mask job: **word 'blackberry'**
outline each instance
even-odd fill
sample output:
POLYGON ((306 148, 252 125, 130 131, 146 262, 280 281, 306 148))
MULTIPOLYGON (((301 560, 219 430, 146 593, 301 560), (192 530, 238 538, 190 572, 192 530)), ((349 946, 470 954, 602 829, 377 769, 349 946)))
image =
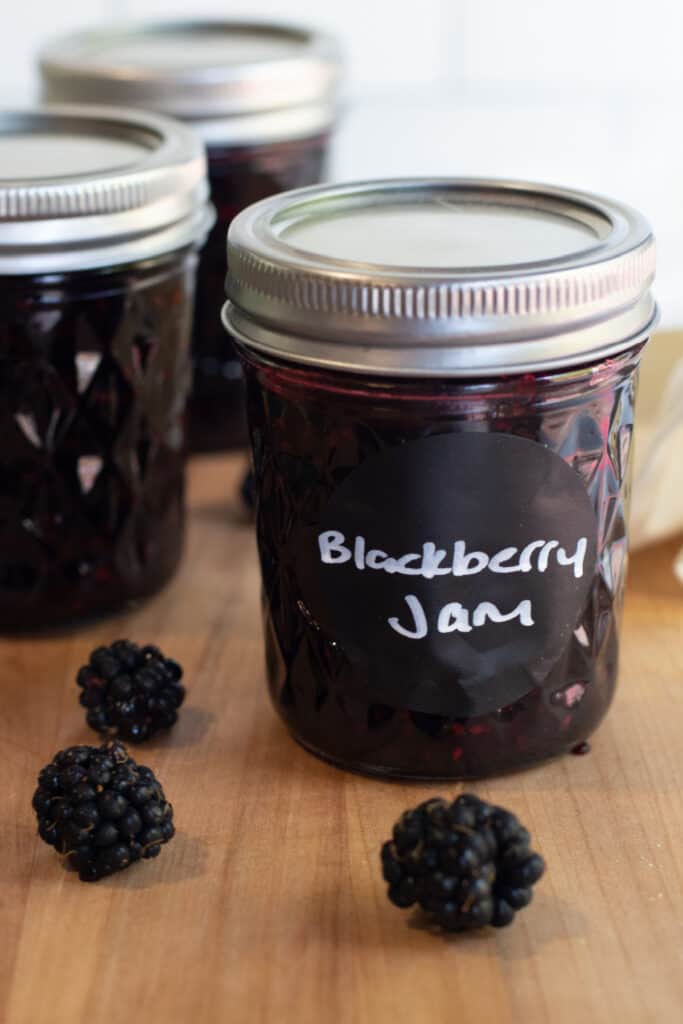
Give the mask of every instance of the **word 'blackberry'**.
POLYGON ((182 669, 178 663, 163 656, 160 650, 153 646, 141 647, 127 640, 120 640, 107 647, 101 647, 92 652, 88 665, 78 671, 77 682, 82 689, 79 702, 87 709, 86 719, 89 726, 102 734, 134 742, 141 742, 155 734, 174 725, 178 717, 177 710, 185 698, 185 689, 180 683, 182 669))
POLYGON ((101 747, 75 746, 59 752, 40 773, 33 801, 41 838, 64 856, 69 867, 77 870, 82 881, 94 881, 128 867, 137 860, 156 857, 174 834, 173 810, 152 770, 135 762, 120 742, 110 741, 101 747))
POLYGON ((511 923, 517 911, 528 905, 532 898, 532 888, 546 869, 543 859, 529 847, 530 835, 513 813, 485 802, 473 795, 463 794, 451 803, 439 798, 432 799, 404 813, 394 827, 393 839, 384 843, 381 853, 384 879, 389 883, 388 897, 396 905, 405 909, 416 903, 447 931, 463 931, 488 925, 500 928, 511 923))

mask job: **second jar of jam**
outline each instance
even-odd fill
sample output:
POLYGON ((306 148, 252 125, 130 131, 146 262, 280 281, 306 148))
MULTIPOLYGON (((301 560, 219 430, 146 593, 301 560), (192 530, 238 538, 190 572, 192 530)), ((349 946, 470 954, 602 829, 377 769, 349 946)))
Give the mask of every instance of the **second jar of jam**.
POLYGON ((55 107, 0 115, 0 585, 0 628, 44 627, 111 609, 158 590, 175 569, 182 549, 184 509, 184 412, 190 377, 190 333, 197 252, 212 222, 204 154, 194 132, 163 117, 108 108, 55 107))
POLYGON ((491 181, 448 180, 379 182, 310 189, 258 203, 237 217, 230 231, 227 326, 238 339, 246 373, 257 501, 257 533, 262 572, 267 670, 272 701, 296 738, 312 751, 342 766, 381 774, 425 778, 463 778, 510 770, 572 749, 594 730, 611 704, 617 677, 620 614, 627 558, 627 513, 635 388, 640 351, 653 325, 654 244, 648 224, 635 212, 610 200, 555 188, 491 181))
POLYGON ((138 25, 82 32, 53 42, 42 54, 43 97, 49 101, 106 103, 146 108, 177 117, 192 125, 207 146, 211 194, 218 218, 200 258, 193 337, 193 391, 189 407, 189 441, 193 450, 213 450, 246 443, 242 372, 232 342, 219 323, 225 276, 225 234, 232 217, 244 207, 271 194, 322 181, 330 131, 335 118, 340 61, 335 42, 327 36, 286 25, 235 21, 182 21, 138 25))

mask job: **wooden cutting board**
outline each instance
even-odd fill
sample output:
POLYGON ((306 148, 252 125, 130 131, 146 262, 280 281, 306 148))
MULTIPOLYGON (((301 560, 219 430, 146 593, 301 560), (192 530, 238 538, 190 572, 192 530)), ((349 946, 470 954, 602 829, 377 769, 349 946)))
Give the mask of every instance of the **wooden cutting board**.
POLYGON ((191 467, 189 544, 182 571, 164 593, 137 609, 78 630, 0 642, 0 1020, 5 1024, 374 1024, 549 1022, 553 1024, 678 1024, 683 1018, 683 591, 669 569, 677 546, 671 543, 637 554, 632 564, 625 620, 620 690, 614 708, 594 739, 592 752, 469 788, 520 813, 549 864, 534 901, 509 930, 446 938, 431 933, 387 902, 377 860, 379 848, 401 810, 433 793, 457 793, 459 786, 388 783, 347 774, 318 761, 295 745, 270 709, 264 686, 258 606, 259 586, 253 532, 225 496, 234 493, 243 467, 238 457, 197 459, 191 467), (30 802, 37 771, 61 746, 93 740, 77 703, 74 676, 91 648, 121 636, 158 644, 184 664, 190 695, 174 734, 144 747, 144 760, 156 769, 175 808, 179 834, 158 859, 93 885, 83 885, 37 837, 30 802))

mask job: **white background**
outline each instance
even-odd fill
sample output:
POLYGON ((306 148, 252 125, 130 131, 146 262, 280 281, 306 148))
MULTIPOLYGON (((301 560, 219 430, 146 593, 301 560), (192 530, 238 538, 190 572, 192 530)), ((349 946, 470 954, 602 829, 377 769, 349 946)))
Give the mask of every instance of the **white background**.
POLYGON ((180 0, 5 0, 0 52, 0 98, 4 103, 24 102, 35 95, 34 54, 43 40, 54 34, 106 20, 193 15, 269 17, 313 23, 339 34, 347 53, 347 107, 335 146, 331 176, 342 178, 400 174, 476 174, 530 178, 605 192, 642 208, 655 227, 661 249, 657 290, 666 324, 683 324, 683 172, 683 6, 673 0, 619 0, 386 0, 253 0, 252 4, 207 0, 194 6, 180 0))

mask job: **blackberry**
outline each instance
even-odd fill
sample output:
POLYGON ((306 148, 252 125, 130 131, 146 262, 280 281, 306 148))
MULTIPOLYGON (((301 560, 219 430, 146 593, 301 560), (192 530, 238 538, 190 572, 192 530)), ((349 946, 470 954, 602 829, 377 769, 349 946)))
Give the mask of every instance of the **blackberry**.
POLYGON ((532 898, 532 888, 545 870, 544 860, 530 848, 530 835, 513 813, 464 793, 451 803, 439 798, 432 799, 404 813, 394 827, 393 839, 384 843, 381 853, 384 880, 389 884, 388 897, 398 907, 409 907, 417 903, 446 931, 463 931, 488 925, 502 927, 511 923, 517 911, 528 905, 532 898))
POLYGON ((60 751, 40 773, 33 801, 40 837, 64 856, 69 866, 78 872, 81 881, 94 881, 128 867, 137 860, 157 857, 163 844, 174 836, 173 810, 152 770, 134 761, 120 742, 112 740, 100 747, 76 746, 60 751))
POLYGON ((107 647, 100 647, 91 653, 89 663, 80 669, 77 676, 77 683, 81 687, 80 702, 87 710, 86 720, 89 726, 99 733, 133 742, 142 742, 162 730, 170 728, 177 721, 179 708, 185 698, 185 689, 180 683, 183 671, 178 663, 165 657, 154 645, 141 647, 127 640, 120 640, 107 647))

